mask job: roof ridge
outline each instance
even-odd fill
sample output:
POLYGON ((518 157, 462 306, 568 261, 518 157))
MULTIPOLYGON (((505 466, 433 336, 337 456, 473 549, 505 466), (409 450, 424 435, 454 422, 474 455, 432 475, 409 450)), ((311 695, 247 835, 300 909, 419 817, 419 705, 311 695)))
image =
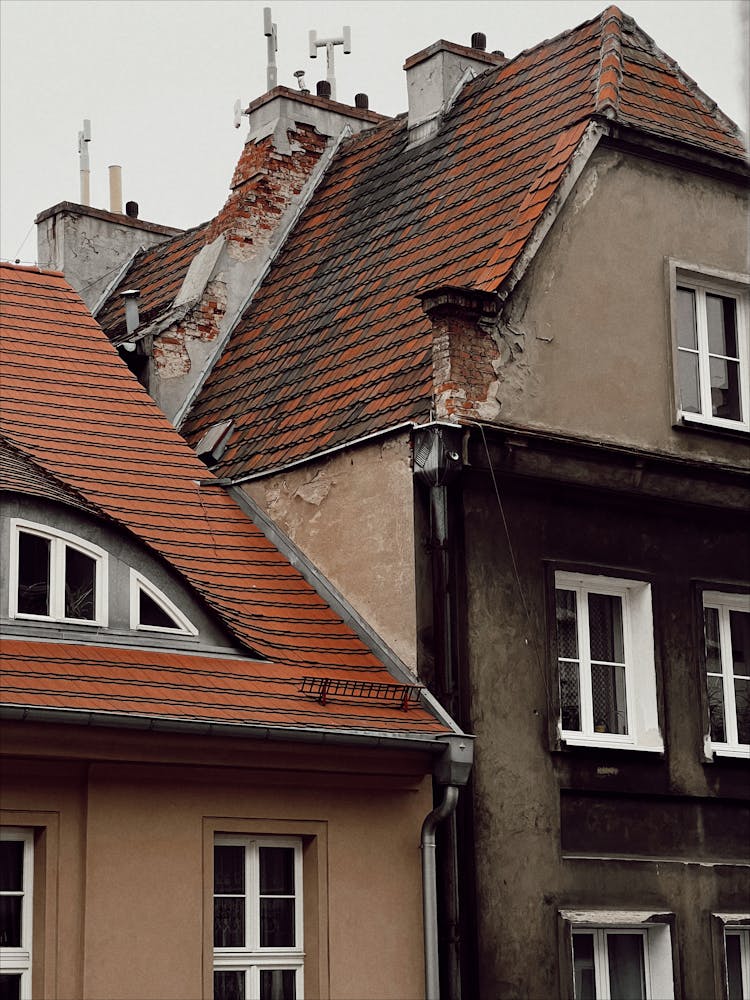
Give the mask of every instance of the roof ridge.
POLYGON ((678 79, 687 89, 694 98, 701 104, 708 114, 714 116, 744 147, 746 143, 745 138, 738 124, 725 113, 720 107, 697 83, 689 74, 685 72, 677 61, 657 45, 655 41, 640 25, 636 20, 628 15, 622 15, 624 27, 645 41, 647 50, 674 72, 678 79))
POLYGON ((621 36, 625 18, 622 11, 617 6, 610 6, 599 17, 601 28, 601 41, 600 58, 596 76, 595 99, 595 112, 609 118, 615 118, 619 110, 620 98, 620 88, 623 76, 623 67, 621 41, 621 36))

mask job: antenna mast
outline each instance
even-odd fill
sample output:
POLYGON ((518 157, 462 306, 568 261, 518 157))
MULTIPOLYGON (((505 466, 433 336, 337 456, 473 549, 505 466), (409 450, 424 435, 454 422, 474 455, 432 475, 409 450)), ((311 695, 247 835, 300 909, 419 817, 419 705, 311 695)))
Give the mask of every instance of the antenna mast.
POLYGON ((79 167, 80 175, 80 203, 87 206, 90 206, 90 170, 88 144, 91 142, 91 123, 89 119, 84 119, 83 124, 83 129, 78 134, 79 167))
POLYGON ((264 33, 267 39, 267 51, 268 55, 267 76, 267 88, 269 91, 277 86, 277 77, 276 54, 278 48, 277 31, 277 26, 272 20, 272 13, 270 7, 265 7, 263 11, 264 19, 264 33))
POLYGON ((309 31, 309 50, 310 58, 317 58, 317 48, 325 47, 327 56, 327 77, 331 90, 331 99, 336 101, 336 87, 334 67, 334 47, 342 44, 344 54, 351 54, 351 30, 349 26, 344 26, 341 38, 318 39, 316 30, 309 31))

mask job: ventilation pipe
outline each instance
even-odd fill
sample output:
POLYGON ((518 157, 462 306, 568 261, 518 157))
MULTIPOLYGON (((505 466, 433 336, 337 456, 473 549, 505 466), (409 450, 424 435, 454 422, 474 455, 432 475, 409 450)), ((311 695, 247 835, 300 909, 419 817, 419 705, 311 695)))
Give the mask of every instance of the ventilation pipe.
POLYGON ((122 169, 120 165, 109 165, 109 172, 110 204, 110 212, 117 214, 122 214, 122 169))
POLYGON ((138 299, 139 301, 140 289, 130 289, 121 293, 121 297, 124 299, 125 311, 126 328, 128 336, 135 332, 140 324, 138 299))

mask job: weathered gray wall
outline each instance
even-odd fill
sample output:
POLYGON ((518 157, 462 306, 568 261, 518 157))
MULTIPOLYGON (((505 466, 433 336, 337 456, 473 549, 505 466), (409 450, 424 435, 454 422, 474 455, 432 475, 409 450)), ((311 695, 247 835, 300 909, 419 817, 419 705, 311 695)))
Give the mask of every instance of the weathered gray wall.
POLYGON ((495 392, 500 407, 485 407, 490 419, 678 454, 717 460, 737 460, 743 445, 721 437, 673 427, 671 341, 666 264, 667 257, 735 273, 749 273, 747 192, 717 180, 602 148, 587 166, 526 276, 514 291, 502 332, 506 349, 495 392))
POLYGON ((242 484, 249 495, 291 538, 409 667, 416 668, 416 630, 413 501, 410 445, 406 433, 380 441, 374 441, 286 471, 242 484))

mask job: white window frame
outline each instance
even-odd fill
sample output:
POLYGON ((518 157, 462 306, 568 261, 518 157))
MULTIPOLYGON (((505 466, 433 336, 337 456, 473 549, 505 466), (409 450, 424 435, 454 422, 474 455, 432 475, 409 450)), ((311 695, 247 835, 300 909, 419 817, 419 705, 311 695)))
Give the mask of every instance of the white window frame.
MULTIPOLYGON (((567 730, 562 728, 562 717, 558 719, 559 736, 566 744, 657 752, 663 752, 664 745, 658 719, 652 602, 650 584, 642 581, 564 571, 555 571, 554 588, 571 591, 576 593, 579 664, 579 686, 582 730, 567 730), (623 639, 625 666, 626 705, 629 730, 627 734, 599 733, 595 731, 591 689, 591 661, 589 651, 590 640, 586 628, 588 621, 588 604, 585 598, 590 593, 618 596, 622 599, 623 639)), ((559 681, 557 638, 555 634, 555 673, 559 681)))
POLYGON ((750 432, 750 277, 707 269, 672 261, 670 265, 672 298, 674 379, 677 415, 679 422, 750 432), (734 299, 738 346, 741 420, 717 417, 712 414, 709 356, 709 350, 706 303, 706 294, 714 294, 734 299), (691 351, 679 346, 678 329, 677 288, 686 288, 696 293, 697 351, 691 351), (681 353, 698 353, 700 412, 696 413, 682 409, 679 358, 681 353))
MULTIPOLYGON (((713 755, 739 757, 750 759, 750 744, 739 744, 734 683, 729 611, 738 611, 750 613, 750 594, 703 591, 703 608, 715 608, 719 614, 719 630, 724 706, 726 742, 720 742, 711 740, 709 717, 709 729, 705 739, 705 748, 708 758, 713 755)), ((707 698, 707 664, 704 644, 703 665, 703 683, 707 698)))
POLYGON ((739 937, 740 941, 740 955, 742 994, 744 1000, 750 1000, 750 929, 746 926, 736 926, 729 923, 724 926, 724 943, 725 977, 728 996, 729 983, 728 970, 728 960, 726 950, 726 939, 732 936, 739 937))
POLYGON ((674 974, 670 924, 662 920, 654 920, 651 913, 636 911, 561 911, 561 915, 570 927, 570 958, 573 975, 573 993, 575 997, 575 965, 573 953, 573 938, 578 934, 594 934, 594 953, 596 992, 597 1000, 609 1000, 609 970, 607 944, 607 937, 618 934, 639 934, 643 936, 644 946, 644 975, 646 1000, 674 1000, 674 974))
POLYGON ((240 846, 245 848, 245 918, 246 938, 250 942, 244 947, 213 947, 213 971, 241 971, 246 973, 245 992, 246 1000, 256 1000, 260 995, 260 974, 263 969, 295 971, 295 988, 297 1000, 304 1000, 304 948, 302 843, 301 838, 279 837, 262 837, 232 834, 215 834, 214 846, 240 846), (278 948, 260 947, 259 904, 259 850, 263 847, 282 847, 294 849, 295 919, 295 946, 278 948))
POLYGON ((179 634, 194 636, 198 635, 198 630, 181 610, 159 589, 137 570, 130 568, 130 628, 134 630, 162 633, 179 634), (140 622, 140 594, 142 590, 176 622, 174 628, 148 625, 140 622))
POLYGON ((19 518, 11 518, 10 523, 10 533, 9 614, 11 618, 43 622, 56 622, 95 626, 106 626, 108 619, 108 555, 105 550, 80 537, 56 528, 19 518), (49 615, 37 615, 18 611, 19 552, 19 536, 22 531, 50 541, 50 572, 49 615), (65 551, 67 546, 95 559, 95 601, 94 616, 91 620, 65 617, 65 551))
POLYGON ((34 837, 33 830, 14 827, 0 827, 0 840, 22 841, 24 845, 23 850, 23 870, 22 889, 20 893, 14 893, 3 891, 1 895, 12 895, 21 894, 23 897, 21 919, 21 942, 19 947, 0 947, 0 972, 4 974, 20 975, 20 1000, 32 1000, 32 955, 33 933, 33 859, 34 837))

